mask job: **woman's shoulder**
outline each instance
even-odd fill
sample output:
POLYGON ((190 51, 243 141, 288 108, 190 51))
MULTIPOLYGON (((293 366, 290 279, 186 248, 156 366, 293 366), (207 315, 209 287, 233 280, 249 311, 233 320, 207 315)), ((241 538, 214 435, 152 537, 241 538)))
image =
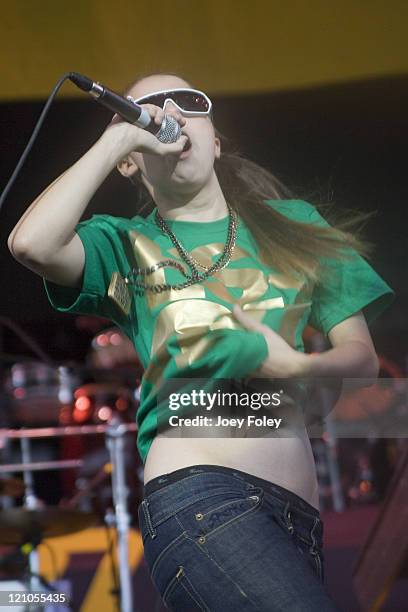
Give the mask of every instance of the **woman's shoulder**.
POLYGON ((263 202, 272 207, 282 214, 293 220, 303 222, 310 222, 312 217, 317 211, 316 207, 308 201, 300 199, 284 199, 280 200, 270 199, 263 202))
POLYGON ((124 217, 108 214, 99 214, 94 214, 87 219, 81 220, 76 227, 81 228, 92 228, 99 229, 114 233, 123 231, 126 232, 133 229, 141 229, 146 226, 148 220, 138 215, 130 218, 128 217, 124 217))

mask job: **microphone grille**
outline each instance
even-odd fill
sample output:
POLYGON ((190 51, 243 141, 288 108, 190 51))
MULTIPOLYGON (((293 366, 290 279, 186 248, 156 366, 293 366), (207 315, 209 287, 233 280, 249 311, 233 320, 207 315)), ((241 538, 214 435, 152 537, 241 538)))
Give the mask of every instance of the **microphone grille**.
POLYGON ((168 144, 176 142, 179 138, 181 134, 181 127, 179 123, 173 117, 169 115, 165 115, 159 131, 156 136, 160 142, 168 144))

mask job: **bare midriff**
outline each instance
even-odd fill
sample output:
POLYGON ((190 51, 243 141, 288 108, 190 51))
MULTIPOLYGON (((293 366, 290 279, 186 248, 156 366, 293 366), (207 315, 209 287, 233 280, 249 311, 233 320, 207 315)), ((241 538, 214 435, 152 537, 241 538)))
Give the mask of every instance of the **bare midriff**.
POLYGON ((199 438, 195 437, 183 438, 170 437, 159 433, 152 442, 144 467, 144 484, 154 478, 181 468, 202 464, 220 465, 243 471, 276 484, 291 491, 319 510, 318 486, 315 462, 310 441, 306 429, 301 429, 296 436, 288 437, 240 438, 199 438))

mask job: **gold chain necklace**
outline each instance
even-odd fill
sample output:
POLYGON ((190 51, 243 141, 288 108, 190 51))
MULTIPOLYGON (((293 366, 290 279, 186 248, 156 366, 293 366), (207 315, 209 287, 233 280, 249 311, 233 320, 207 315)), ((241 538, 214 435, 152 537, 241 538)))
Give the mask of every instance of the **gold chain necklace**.
POLYGON ((223 252, 213 265, 206 267, 196 261, 193 257, 183 246, 156 209, 155 222, 162 231, 168 235, 178 252, 183 261, 187 264, 191 271, 190 275, 186 274, 182 265, 174 260, 169 259, 159 262, 148 268, 134 268, 124 279, 126 284, 135 286, 140 292, 148 290, 154 293, 160 293, 164 291, 173 289, 177 290, 181 290, 187 287, 200 282, 227 266, 231 258, 235 246, 236 240, 238 221, 237 213, 227 203, 229 214, 229 225, 226 243, 223 252), (179 270, 187 280, 180 283, 147 284, 144 282, 136 279, 140 276, 146 276, 153 273, 157 270, 168 266, 173 267, 179 270), (197 266, 204 269, 204 273, 199 273, 197 266))

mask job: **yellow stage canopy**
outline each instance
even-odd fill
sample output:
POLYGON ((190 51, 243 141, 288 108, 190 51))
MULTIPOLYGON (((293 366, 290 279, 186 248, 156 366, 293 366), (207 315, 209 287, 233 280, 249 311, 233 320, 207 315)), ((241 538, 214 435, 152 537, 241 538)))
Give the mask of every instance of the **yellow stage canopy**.
MULTIPOLYGON (((180 73, 199 87, 216 94, 228 94, 282 90, 382 76, 408 74, 408 49, 407 38, 408 4, 405 0, 251 0, 186 0, 160 1, 121 0, 117 2, 101 0, 15 0, 2 3, 0 26, 0 100, 40 99, 48 96, 55 83, 64 72, 73 71, 80 72, 116 90, 122 90, 142 71, 168 71, 180 73)), ((83 95, 72 84, 65 85, 60 95, 69 97, 83 95)))

